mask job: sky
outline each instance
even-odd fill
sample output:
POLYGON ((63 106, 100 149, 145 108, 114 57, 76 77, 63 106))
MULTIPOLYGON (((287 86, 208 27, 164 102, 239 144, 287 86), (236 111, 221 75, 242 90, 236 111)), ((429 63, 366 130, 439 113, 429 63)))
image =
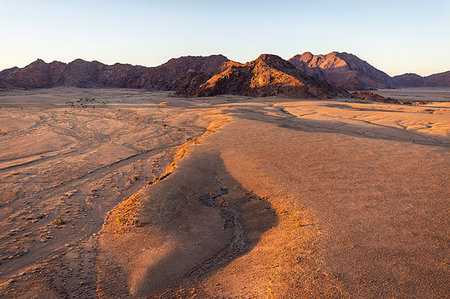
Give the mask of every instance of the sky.
POLYGON ((343 0, 299 1, 281 0, 262 1, 170 0, 161 1, 127 0, 0 0, 0 70, 15 66, 22 67, 39 58, 47 62, 56 61, 69 62, 78 58, 91 61, 95 60, 108 64, 119 62, 149 66, 159 65, 172 58, 189 55, 201 55, 222 54, 233 60, 244 62, 253 60, 263 53, 276 54, 285 59, 307 51, 317 54, 326 54, 333 51, 352 53, 392 76, 405 73, 417 73, 423 76, 450 70, 450 0, 421 0, 359 1, 343 0))

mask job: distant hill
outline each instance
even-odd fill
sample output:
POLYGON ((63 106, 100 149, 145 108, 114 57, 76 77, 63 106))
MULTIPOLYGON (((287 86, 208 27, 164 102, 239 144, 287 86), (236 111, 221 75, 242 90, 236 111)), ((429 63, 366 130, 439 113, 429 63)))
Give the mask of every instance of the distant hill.
POLYGON ((179 79, 191 72, 206 74, 214 70, 224 62, 229 60, 224 55, 212 55, 207 57, 197 56, 190 56, 173 59, 162 65, 155 67, 151 67, 135 66, 127 64, 122 64, 106 65, 96 61, 89 62, 79 59, 73 61, 67 64, 55 61, 51 63, 45 63, 43 60, 39 59, 28 65, 23 68, 13 68, 4 70, 0 72, 0 88, 21 88, 25 89, 48 88, 61 86, 80 87, 84 88, 93 87, 145 88, 159 90, 178 90, 178 84, 187 83, 179 79))
POLYGON ((394 86, 401 87, 420 87, 424 85, 424 77, 421 76, 414 73, 407 73, 405 74, 392 77, 392 81, 394 85, 394 86))
POLYGON ((392 79, 395 86, 400 87, 450 87, 450 71, 441 73, 435 74, 429 76, 423 77, 419 75, 409 73, 401 75, 395 76, 392 79))
POLYGON ((346 53, 333 52, 326 55, 314 55, 308 51, 300 55, 296 55, 288 60, 299 69, 309 75, 319 79, 325 80, 347 90, 359 90, 379 88, 388 88, 392 87, 391 77, 385 73, 375 68, 365 61, 352 54, 346 53))
POLYGON ((218 70, 216 74, 197 87, 192 87, 181 91, 182 94, 193 96, 212 96, 220 94, 230 94, 252 96, 269 96, 280 95, 294 97, 309 98, 313 97, 328 98, 333 96, 346 94, 346 92, 326 82, 307 75, 303 72, 287 61, 275 55, 263 54, 253 61, 243 64, 231 61, 224 63, 218 70))

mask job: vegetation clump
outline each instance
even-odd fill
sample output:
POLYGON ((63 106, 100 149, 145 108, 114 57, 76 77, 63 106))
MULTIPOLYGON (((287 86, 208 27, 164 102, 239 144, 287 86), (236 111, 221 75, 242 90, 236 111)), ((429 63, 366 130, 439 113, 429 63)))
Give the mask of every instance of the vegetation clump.
POLYGON ((62 219, 62 218, 58 218, 56 221, 56 225, 63 225, 67 223, 62 219))

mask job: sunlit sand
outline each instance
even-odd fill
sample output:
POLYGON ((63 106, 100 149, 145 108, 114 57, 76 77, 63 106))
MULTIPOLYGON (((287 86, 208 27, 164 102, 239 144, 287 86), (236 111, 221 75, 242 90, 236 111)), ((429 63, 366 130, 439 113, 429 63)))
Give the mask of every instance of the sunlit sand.
MULTIPOLYGON (((430 97, 431 103, 417 106, 362 102, 354 99, 303 100, 278 97, 258 98, 227 96, 204 98, 181 98, 167 92, 150 92, 134 90, 62 88, 30 91, 0 92, 0 179, 2 193, 0 201, 0 293, 8 297, 96 297, 241 297, 245 298, 264 297, 289 298, 326 296, 363 297, 445 297, 448 293, 448 210, 450 162, 450 107, 448 91, 414 93, 413 97, 430 97)), ((387 96, 396 96, 391 91, 380 91, 387 96)), ((402 90, 396 95, 404 96, 409 90, 402 90)))

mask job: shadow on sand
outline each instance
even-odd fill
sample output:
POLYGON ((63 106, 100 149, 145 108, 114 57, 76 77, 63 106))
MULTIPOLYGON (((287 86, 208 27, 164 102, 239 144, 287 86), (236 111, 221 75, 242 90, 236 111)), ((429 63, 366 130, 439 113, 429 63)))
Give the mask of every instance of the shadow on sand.
MULTIPOLYGON (((178 167, 171 175, 138 193, 142 199, 139 205, 140 213, 139 221, 144 225, 120 237, 133 245, 133 252, 128 252, 128 265, 100 263, 100 276, 98 288, 104 296, 114 296, 114 285, 123 285, 123 282, 112 282, 108 279, 118 275, 108 275, 108 270, 118 266, 129 271, 127 287, 131 292, 126 296, 166 298, 192 296, 193 290, 197 296, 205 297, 198 285, 203 281, 235 260, 251 251, 265 232, 278 224, 277 214, 268 200, 257 196, 245 188, 228 173, 219 153, 209 151, 203 153, 200 146, 180 162, 178 167)), ((123 248, 122 245, 115 243, 116 248, 123 248)), ((120 257, 120 251, 116 256, 120 257)))

